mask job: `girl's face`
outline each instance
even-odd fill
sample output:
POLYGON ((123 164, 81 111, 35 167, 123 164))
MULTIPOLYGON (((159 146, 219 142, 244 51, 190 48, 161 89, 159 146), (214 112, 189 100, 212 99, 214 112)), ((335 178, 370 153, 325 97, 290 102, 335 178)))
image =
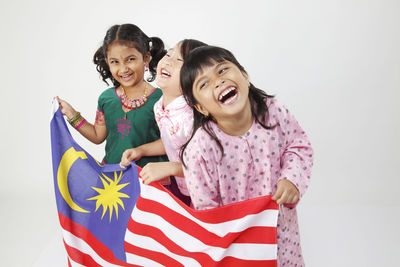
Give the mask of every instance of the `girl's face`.
POLYGON ((163 92, 164 95, 179 96, 183 94, 180 88, 180 71, 183 64, 183 60, 180 52, 181 46, 180 42, 168 51, 166 55, 160 60, 157 66, 157 75, 156 82, 157 84, 163 92))
POLYGON ((197 103, 195 107, 199 112, 206 116, 210 115, 218 122, 221 120, 231 119, 244 114, 243 112, 251 112, 250 103, 248 96, 249 92, 249 85, 250 85, 247 74, 243 73, 237 66, 229 61, 225 61, 203 68, 201 73, 197 75, 194 81, 192 90, 197 103))
POLYGON ((144 57, 137 49, 123 45, 116 42, 109 45, 107 55, 107 62, 113 77, 120 83, 122 87, 126 88, 133 87, 139 83, 144 80, 144 67, 148 64, 150 57, 149 53, 144 57))

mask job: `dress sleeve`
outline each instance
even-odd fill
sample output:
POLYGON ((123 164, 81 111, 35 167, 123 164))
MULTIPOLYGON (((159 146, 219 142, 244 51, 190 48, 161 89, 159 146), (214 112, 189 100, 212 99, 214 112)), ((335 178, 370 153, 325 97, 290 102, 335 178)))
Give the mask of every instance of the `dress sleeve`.
POLYGON ((99 96, 98 100, 97 111, 103 112, 103 107, 102 106, 101 99, 99 96))
POLYGON ((95 121, 95 125, 104 126, 106 126, 105 122, 104 113, 104 93, 100 95, 98 99, 98 103, 96 113, 95 121))
POLYGON ((199 210, 214 208, 222 205, 222 203, 219 192, 219 185, 218 176, 216 170, 216 161, 208 157, 212 155, 208 155, 205 151, 206 146, 202 146, 198 139, 194 137, 188 145, 183 157, 186 165, 184 169, 185 180, 190 194, 193 206, 199 210))
POLYGON ((193 125, 193 112, 191 108, 187 106, 185 109, 181 109, 177 115, 175 112, 175 118, 172 123, 172 121, 171 120, 170 132, 169 136, 171 141, 178 150, 187 142, 190 137, 192 133, 193 125))
MULTIPOLYGON (((313 164, 313 150, 310 142, 306 134, 294 117, 285 106, 279 105, 275 103, 275 109, 274 111, 278 120, 279 133, 283 150, 282 148, 280 155, 281 173, 279 180, 287 179, 293 183, 298 189, 301 197, 303 196, 310 183, 311 171, 313 164)), ((291 204, 284 205, 288 207, 294 207, 297 203, 290 205, 291 204)))

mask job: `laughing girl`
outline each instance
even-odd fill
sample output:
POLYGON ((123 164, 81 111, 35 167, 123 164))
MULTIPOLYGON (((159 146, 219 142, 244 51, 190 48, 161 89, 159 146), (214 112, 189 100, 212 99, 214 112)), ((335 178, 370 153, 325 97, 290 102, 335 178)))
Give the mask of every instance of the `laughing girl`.
POLYGON ((226 49, 208 46, 199 48, 192 52, 183 64, 181 72, 181 86, 186 100, 193 110, 194 114, 193 134, 189 141, 182 148, 181 156, 184 166, 185 178, 194 208, 200 210, 212 208, 265 195, 273 195, 272 199, 280 205, 277 229, 278 233, 278 266, 304 266, 300 244, 299 230, 297 220, 296 205, 305 192, 309 184, 313 159, 313 150, 307 136, 289 110, 263 91, 251 84, 247 73, 232 54, 226 49))
MULTIPOLYGON (((156 119, 161 135, 162 144, 158 144, 164 147, 170 162, 156 162, 148 163, 142 170, 140 174, 146 184, 151 182, 170 178, 171 185, 168 186, 171 191, 186 204, 190 206, 190 198, 183 175, 182 165, 179 156, 179 152, 182 145, 186 143, 192 132, 193 112, 184 99, 180 85, 180 71, 184 61, 191 51, 198 47, 205 46, 206 44, 197 40, 191 39, 185 39, 174 46, 159 62, 157 68, 157 84, 163 92, 163 96, 159 100, 154 106, 154 111, 156 119), (174 185, 176 183, 178 191, 175 190, 174 185)), ((128 166, 132 160, 137 160, 143 154, 154 154, 163 149, 157 148, 154 142, 139 147, 126 150, 123 154, 120 165, 124 167, 128 166)))

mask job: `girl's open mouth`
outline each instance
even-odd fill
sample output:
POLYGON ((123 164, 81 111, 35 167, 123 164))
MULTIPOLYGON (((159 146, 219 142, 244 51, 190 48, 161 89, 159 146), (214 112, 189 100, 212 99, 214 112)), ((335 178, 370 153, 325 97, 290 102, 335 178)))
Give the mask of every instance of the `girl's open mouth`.
POLYGON ((171 77, 170 73, 164 69, 162 69, 161 72, 161 77, 166 78, 167 78, 171 77))
POLYGON ((218 101, 222 103, 223 104, 232 104, 236 100, 238 96, 238 92, 237 88, 233 86, 229 86, 229 87, 222 91, 218 97, 218 101))

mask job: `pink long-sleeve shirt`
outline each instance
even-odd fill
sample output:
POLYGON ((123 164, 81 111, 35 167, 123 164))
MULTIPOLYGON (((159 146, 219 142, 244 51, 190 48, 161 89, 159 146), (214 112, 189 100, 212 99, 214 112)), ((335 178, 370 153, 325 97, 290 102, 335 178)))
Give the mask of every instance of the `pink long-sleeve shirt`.
MULTIPOLYGON (((160 135, 167 155, 170 162, 180 162, 179 152, 182 145, 185 144, 191 135, 193 127, 193 112, 186 102, 182 95, 175 99, 164 108, 162 96, 154 105, 154 112, 157 123, 160 130, 160 135)), ((185 181, 183 177, 175 176, 178 187, 182 194, 189 195, 189 193, 185 181)))
MULTIPOLYGON (((267 103, 269 111, 269 125, 277 125, 273 130, 267 130, 254 121, 251 127, 243 136, 231 136, 220 130, 216 124, 211 122, 211 127, 224 148, 223 157, 215 141, 201 128, 196 131, 195 135, 184 153, 184 160, 187 166, 184 170, 186 181, 193 205, 197 209, 208 209, 265 195, 273 195, 276 191, 279 179, 287 179, 295 185, 302 196, 310 183, 311 168, 313 164, 313 150, 308 138, 296 120, 287 109, 275 100, 268 99, 267 103)), ((279 266, 304 266, 300 245, 300 239, 295 205, 281 205, 278 220, 278 260, 279 266)))

